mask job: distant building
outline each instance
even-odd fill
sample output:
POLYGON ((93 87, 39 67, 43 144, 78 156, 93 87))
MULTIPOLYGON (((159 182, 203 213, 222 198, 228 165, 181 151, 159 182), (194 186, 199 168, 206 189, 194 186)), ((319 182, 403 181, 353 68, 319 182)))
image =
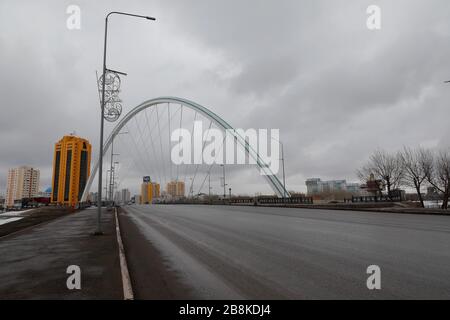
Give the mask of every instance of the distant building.
POLYGON ((329 181, 323 181, 322 184, 322 192, 328 193, 342 191, 347 191, 346 188, 346 184, 347 186, 346 180, 331 180, 329 181))
POLYGON ((129 190, 127 189, 123 189, 121 190, 116 192, 115 197, 114 199, 116 203, 121 204, 127 204, 130 202, 131 198, 131 194, 129 190))
POLYGON ((60 141, 55 144, 54 158, 53 163, 53 170, 52 187, 51 202, 68 206, 75 207, 80 200, 90 174, 91 150, 91 146, 88 140, 71 135, 69 136, 64 136, 60 141))
POLYGON ((153 199, 159 198, 160 196, 160 186, 158 183, 152 182, 147 182, 147 179, 144 178, 144 181, 141 186, 141 191, 140 204, 148 204, 152 203, 153 199))
POLYGON ((320 178, 310 178, 312 179, 307 179, 305 183, 307 187, 307 193, 309 196, 317 194, 322 192, 322 182, 320 178))
POLYGON ((182 181, 172 181, 168 183, 167 182, 166 189, 167 195, 168 195, 173 198, 181 198, 185 196, 185 183, 182 181))
POLYGON ((354 195, 360 195, 362 193, 361 184, 357 183, 346 183, 346 188, 347 192, 348 192, 354 195))
POLYGON ((442 199, 442 198, 438 191, 435 187, 430 186, 430 187, 427 188, 427 193, 425 195, 426 200, 438 200, 442 199))
POLYGON ((367 194, 372 195, 380 195, 385 188, 383 181, 375 178, 374 174, 370 174, 366 181, 366 184, 362 185, 361 187, 367 194))
POLYGON ((346 180, 337 180, 323 181, 319 178, 306 179, 307 193, 308 196, 312 196, 321 194, 326 193, 347 192, 358 196, 361 192, 361 185, 357 183, 347 183, 346 180))
POLYGON ((96 192, 90 192, 88 195, 88 196, 87 200, 92 203, 97 203, 98 196, 97 198, 98 193, 96 192))
POLYGON ((13 207, 15 202, 20 201, 25 198, 32 198, 37 196, 39 191, 39 187, 40 171, 31 167, 23 166, 22 167, 9 169, 8 174, 7 186, 6 199, 5 201, 6 207, 13 207))
POLYGON ((51 198, 51 187, 49 187, 43 191, 38 192, 38 197, 51 198))
POLYGON ((141 204, 141 195, 135 195, 131 198, 131 202, 137 204, 141 204))

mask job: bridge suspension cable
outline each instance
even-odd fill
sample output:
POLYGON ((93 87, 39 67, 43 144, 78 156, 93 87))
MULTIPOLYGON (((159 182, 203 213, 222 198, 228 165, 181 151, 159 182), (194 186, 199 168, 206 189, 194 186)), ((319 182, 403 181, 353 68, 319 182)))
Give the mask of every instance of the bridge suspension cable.
MULTIPOLYGON (((209 130, 206 136, 202 135, 201 151, 203 152, 212 132, 208 129, 230 130, 237 144, 245 150, 247 156, 255 159, 257 169, 266 173, 263 177, 278 197, 287 194, 278 178, 262 160, 258 153, 224 120, 208 109, 191 101, 185 99, 169 97, 164 97, 147 101, 134 108, 123 117, 111 131, 109 136, 104 145, 104 151, 106 155, 113 140, 122 129, 126 129, 129 134, 121 136, 114 144, 114 150, 123 149, 118 157, 120 164, 117 168, 116 176, 117 186, 128 186, 139 194, 143 176, 150 176, 154 182, 158 182, 161 186, 161 190, 165 190, 170 181, 183 181, 190 195, 193 196, 201 193, 208 179, 215 176, 213 188, 216 188, 217 194, 222 194, 219 186, 215 184, 220 180, 220 173, 213 174, 214 164, 189 164, 175 165, 171 160, 171 149, 176 142, 171 140, 171 134, 173 129, 191 129, 191 134, 194 130, 196 120, 204 123, 202 127, 209 130)), ((98 162, 92 168, 92 173, 88 181, 81 200, 85 202, 98 168, 98 162)), ((219 153, 224 155, 225 136, 214 156, 216 160, 219 153)), ((230 177, 227 182, 232 178, 234 168, 230 167, 229 173, 230 177)), ((242 179, 238 179, 239 185, 243 183, 242 179)), ((180 136, 177 143, 181 142, 180 136)))

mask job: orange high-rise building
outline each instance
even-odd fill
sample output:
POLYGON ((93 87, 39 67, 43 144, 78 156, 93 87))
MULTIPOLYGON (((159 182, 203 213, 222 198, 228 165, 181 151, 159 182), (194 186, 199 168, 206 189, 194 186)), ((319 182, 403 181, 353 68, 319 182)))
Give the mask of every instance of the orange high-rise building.
POLYGON ((90 174, 91 150, 91 146, 88 140, 71 135, 69 136, 64 136, 60 141, 55 144, 53 167, 51 202, 57 204, 75 207, 80 200, 90 174))
POLYGON ((151 204, 153 200, 153 199, 161 197, 160 196, 160 184, 153 182, 143 182, 141 186, 141 191, 140 204, 151 204))
POLYGON ((185 183, 182 181, 170 181, 172 182, 168 182, 166 186, 166 190, 167 194, 171 196, 173 198, 181 198, 185 196, 185 183))

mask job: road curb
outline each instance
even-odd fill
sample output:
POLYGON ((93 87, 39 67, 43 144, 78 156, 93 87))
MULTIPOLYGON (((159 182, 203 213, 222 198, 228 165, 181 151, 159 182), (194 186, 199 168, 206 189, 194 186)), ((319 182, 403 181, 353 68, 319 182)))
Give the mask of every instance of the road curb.
MULTIPOLYGON (((283 208, 307 209, 318 210, 350 211, 364 212, 381 213, 406 214, 417 215, 440 216, 450 216, 450 212, 444 210, 440 211, 439 210, 427 212, 428 211, 411 211, 410 212, 411 208, 404 208, 392 209, 389 207, 381 207, 377 208, 363 207, 360 208, 356 207, 332 207, 324 205, 265 205, 258 205, 258 207, 283 208)), ((240 207, 252 207, 255 205, 247 204, 232 204, 229 206, 240 207)))
POLYGON ((123 292, 124 300, 134 300, 134 296, 130 277, 126 259, 125 252, 121 236, 119 223, 117 209, 116 207, 115 209, 116 231, 119 253, 121 273, 123 288, 123 292))

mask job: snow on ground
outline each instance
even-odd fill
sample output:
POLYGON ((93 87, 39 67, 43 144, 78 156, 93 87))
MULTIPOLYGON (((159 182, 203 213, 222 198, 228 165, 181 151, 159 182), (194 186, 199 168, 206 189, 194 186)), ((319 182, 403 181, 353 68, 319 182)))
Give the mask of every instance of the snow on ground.
POLYGON ((19 216, 26 215, 26 213, 30 213, 28 212, 32 210, 30 209, 26 210, 18 211, 9 211, 0 213, 0 218, 2 214, 10 216, 19 216))
POLYGON ((2 225, 16 221, 23 219, 23 217, 11 217, 13 218, 1 219, 0 220, 0 225, 2 225))

